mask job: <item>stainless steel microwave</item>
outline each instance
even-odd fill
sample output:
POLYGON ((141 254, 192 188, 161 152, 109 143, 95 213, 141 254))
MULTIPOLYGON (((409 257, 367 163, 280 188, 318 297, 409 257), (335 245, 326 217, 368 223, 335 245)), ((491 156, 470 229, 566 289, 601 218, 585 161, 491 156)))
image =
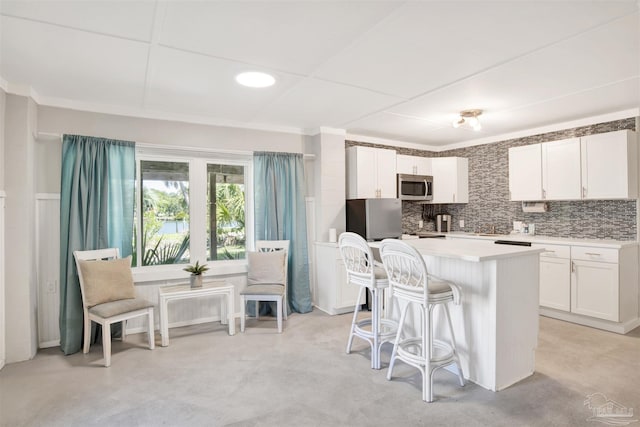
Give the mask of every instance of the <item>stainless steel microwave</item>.
POLYGON ((424 175, 397 174, 397 198, 404 200, 410 200, 429 201, 433 199, 433 177, 424 175))

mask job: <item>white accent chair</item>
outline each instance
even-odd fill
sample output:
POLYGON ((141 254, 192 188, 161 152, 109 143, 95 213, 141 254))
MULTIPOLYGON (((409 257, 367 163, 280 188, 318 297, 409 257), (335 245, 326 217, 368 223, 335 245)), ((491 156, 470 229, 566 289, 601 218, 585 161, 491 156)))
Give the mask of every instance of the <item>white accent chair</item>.
POLYGON ((260 301, 266 301, 276 302, 276 312, 278 333, 282 333, 282 318, 287 319, 288 305, 287 293, 288 283, 288 262, 290 241, 286 240, 277 240, 271 241, 256 241, 256 252, 247 252, 248 268, 247 288, 240 292, 241 306, 241 332, 245 332, 246 301, 255 301, 255 317, 259 320, 260 301))
POLYGON ((456 284, 429 275, 424 259, 415 248, 404 242, 392 239, 387 239, 381 242, 380 255, 390 283, 391 298, 398 301, 401 311, 398 331, 395 340, 387 375, 387 379, 391 380, 394 364, 398 359, 420 370, 422 377, 422 399, 427 402, 433 402, 433 374, 438 369, 452 364, 456 365, 460 385, 464 386, 464 377, 456 350, 454 333, 447 303, 453 302, 459 305, 460 291, 456 284), (409 306, 413 304, 421 310, 421 327, 420 336, 403 337, 403 328, 409 306), (433 331, 433 312, 436 305, 443 308, 451 339, 450 343, 435 339, 433 331))
POLYGON ((354 336, 360 338, 368 342, 371 348, 371 369, 381 369, 381 348, 383 343, 392 341, 396 334, 398 325, 395 321, 388 319, 383 319, 381 315, 382 308, 383 292, 389 285, 386 274, 381 265, 377 266, 371 249, 367 242, 358 234, 350 232, 340 234, 339 243, 340 252, 346 269, 348 282, 361 287, 357 299, 347 345, 346 352, 350 354, 354 336), (358 315, 366 290, 371 291, 371 317, 366 319, 358 320, 358 315))
POLYGON ((131 273, 130 258, 120 259, 118 247, 94 250, 73 252, 77 269, 81 289, 83 308, 83 353, 88 353, 90 347, 91 321, 102 326, 104 365, 109 368, 111 361, 111 323, 122 322, 122 341, 126 340, 126 320, 145 315, 148 319, 148 341, 150 350, 155 348, 153 304, 143 299, 136 297, 131 273))

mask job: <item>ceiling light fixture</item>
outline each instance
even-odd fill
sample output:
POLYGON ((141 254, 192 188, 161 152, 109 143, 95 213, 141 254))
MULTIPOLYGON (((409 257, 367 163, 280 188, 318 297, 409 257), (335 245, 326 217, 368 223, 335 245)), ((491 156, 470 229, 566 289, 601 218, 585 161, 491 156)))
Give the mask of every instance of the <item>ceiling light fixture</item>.
POLYGON ((236 75, 235 80, 240 84, 247 87, 256 88, 262 88, 269 87, 275 84, 275 79, 272 75, 261 72, 252 71, 250 72, 244 72, 236 75))
POLYGON ((470 126, 476 131, 481 130, 481 125, 479 120, 479 116, 484 112, 480 109, 473 109, 469 110, 464 110, 459 113, 459 117, 453 121, 452 125, 455 129, 466 123, 470 126))

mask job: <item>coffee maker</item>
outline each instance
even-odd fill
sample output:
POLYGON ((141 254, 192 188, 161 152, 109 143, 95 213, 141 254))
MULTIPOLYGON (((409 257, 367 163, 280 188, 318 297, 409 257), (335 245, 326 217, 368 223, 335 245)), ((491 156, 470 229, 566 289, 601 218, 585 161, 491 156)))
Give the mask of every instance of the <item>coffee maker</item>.
POLYGON ((436 217, 436 231, 439 232, 450 232, 451 230, 451 215, 445 214, 438 214, 436 217))

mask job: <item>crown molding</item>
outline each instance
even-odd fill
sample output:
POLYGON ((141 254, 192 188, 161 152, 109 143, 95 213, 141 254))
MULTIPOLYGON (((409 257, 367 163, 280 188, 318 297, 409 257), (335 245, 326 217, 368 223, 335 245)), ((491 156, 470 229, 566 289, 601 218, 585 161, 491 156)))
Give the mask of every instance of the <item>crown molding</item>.
POLYGON ((306 129, 304 134, 307 136, 315 136, 321 134, 330 134, 340 136, 346 136, 346 130, 344 129, 335 128, 327 127, 318 127, 320 128, 306 129))
POLYGON ((384 145, 392 147, 400 147, 412 149, 416 149, 426 151, 444 151, 441 147, 422 144, 397 140, 367 136, 366 135, 352 134, 347 133, 346 139, 361 142, 366 142, 368 143, 384 145))
POLYGON ((493 143, 513 139, 520 138, 569 129, 629 118, 640 116, 640 107, 609 113, 568 121, 543 126, 515 132, 508 133, 451 144, 445 146, 437 147, 435 151, 439 152, 468 147, 493 143))

